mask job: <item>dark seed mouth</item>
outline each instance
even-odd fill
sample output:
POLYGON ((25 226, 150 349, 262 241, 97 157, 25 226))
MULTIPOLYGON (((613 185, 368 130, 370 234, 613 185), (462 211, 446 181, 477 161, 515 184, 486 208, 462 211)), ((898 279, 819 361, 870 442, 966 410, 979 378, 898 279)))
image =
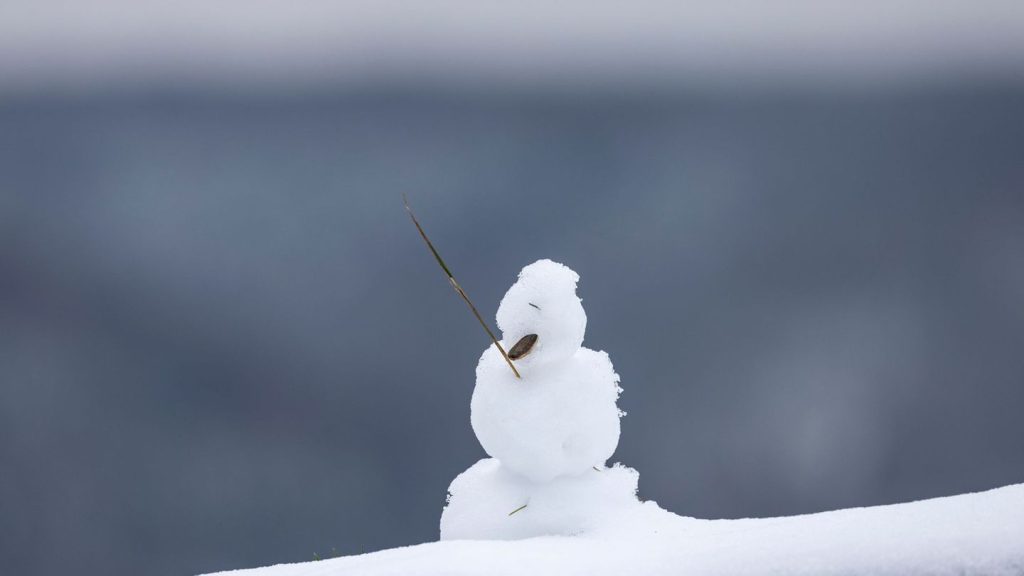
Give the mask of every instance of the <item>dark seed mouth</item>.
POLYGON ((532 350, 538 339, 538 334, 528 334, 520 339, 509 351, 508 354, 509 358, 516 360, 525 356, 532 350))

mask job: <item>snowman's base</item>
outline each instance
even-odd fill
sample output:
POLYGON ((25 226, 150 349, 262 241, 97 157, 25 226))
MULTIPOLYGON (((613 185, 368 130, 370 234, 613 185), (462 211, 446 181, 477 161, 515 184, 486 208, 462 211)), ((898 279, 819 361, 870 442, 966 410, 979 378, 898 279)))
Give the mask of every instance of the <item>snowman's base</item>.
POLYGON ((455 575, 650 575, 717 574, 734 576, 753 575, 809 575, 850 574, 1019 576, 1024 574, 1024 483, 985 492, 898 505, 853 509, 784 518, 710 521, 675 516, 650 502, 609 513, 583 536, 546 536, 517 541, 446 541, 310 563, 277 566, 234 573, 233 576, 297 576, 358 575, 362 576, 455 575))
POLYGON ((610 515, 623 515, 628 508, 641 506, 636 497, 638 478, 637 471, 621 466, 595 468, 577 476, 560 477, 548 483, 538 484, 510 472, 495 459, 483 459, 458 476, 449 487, 449 501, 440 520, 440 540, 513 540, 541 536, 560 535, 567 536, 589 533, 603 525, 610 515))

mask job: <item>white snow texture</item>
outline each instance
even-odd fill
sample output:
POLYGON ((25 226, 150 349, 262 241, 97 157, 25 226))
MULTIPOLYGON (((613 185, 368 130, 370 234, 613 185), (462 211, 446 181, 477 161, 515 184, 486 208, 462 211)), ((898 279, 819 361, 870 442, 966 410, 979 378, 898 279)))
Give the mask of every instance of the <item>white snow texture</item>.
POLYGON ((577 274, 563 265, 547 260, 541 260, 523 268, 517 281, 504 296, 497 313, 497 323, 503 334, 502 347, 510 351, 523 336, 537 335, 536 342, 528 354, 514 361, 522 377, 517 378, 493 345, 483 352, 476 371, 476 383, 471 403, 471 422, 475 433, 485 451, 510 471, 535 483, 545 483, 561 476, 573 476, 602 467, 615 450, 619 439, 618 380, 607 354, 582 348, 587 316, 576 293, 577 274))
POLYGON ((518 539, 544 535, 560 535, 569 536, 598 530, 605 518, 624 513, 640 505, 636 497, 638 474, 634 470, 621 466, 598 469, 589 469, 579 476, 563 476, 544 484, 534 484, 510 472, 495 459, 484 459, 457 477, 448 489, 452 497, 441 518, 441 540, 466 539, 518 539))
POLYGON ((732 520, 700 520, 676 516, 650 502, 604 514, 588 534, 574 537, 548 536, 516 541, 476 540, 442 541, 329 560, 234 572, 233 576, 589 576, 835 576, 858 575, 901 576, 1021 576, 1024 572, 1024 483, 984 492, 897 505, 853 509, 784 518, 732 520))
POLYGON ((499 305, 496 320, 502 333, 502 346, 514 360, 521 377, 517 377, 493 344, 480 357, 471 404, 471 424, 484 450, 494 458, 479 462, 454 480, 440 522, 440 539, 516 539, 547 535, 576 535, 592 527, 596 515, 613 506, 636 505, 637 473, 623 468, 605 469, 605 463, 615 450, 619 438, 618 379, 607 354, 582 347, 587 317, 575 290, 579 276, 566 266, 542 259, 524 268, 499 305))

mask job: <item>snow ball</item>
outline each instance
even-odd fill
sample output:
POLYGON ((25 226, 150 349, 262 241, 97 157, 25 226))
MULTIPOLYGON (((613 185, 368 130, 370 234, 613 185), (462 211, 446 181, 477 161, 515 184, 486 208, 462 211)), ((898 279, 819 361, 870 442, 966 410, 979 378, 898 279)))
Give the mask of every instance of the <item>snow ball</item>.
POLYGON ((441 540, 470 539, 512 540, 548 535, 570 535, 585 534, 611 524, 628 512, 641 507, 636 497, 638 476, 635 470, 620 466, 594 469, 582 475, 562 478, 543 484, 534 483, 508 470, 497 459, 483 459, 458 476, 449 487, 449 500, 440 521, 441 540))
POLYGON ((507 291, 499 306, 496 317, 498 327, 503 332, 502 345, 508 351, 527 335, 536 335, 536 340, 527 354, 516 360, 516 367, 523 373, 568 360, 579 349, 583 342, 587 319, 580 300, 576 294, 576 287, 579 277, 574 271, 564 265, 544 259, 523 268, 516 283, 507 291))

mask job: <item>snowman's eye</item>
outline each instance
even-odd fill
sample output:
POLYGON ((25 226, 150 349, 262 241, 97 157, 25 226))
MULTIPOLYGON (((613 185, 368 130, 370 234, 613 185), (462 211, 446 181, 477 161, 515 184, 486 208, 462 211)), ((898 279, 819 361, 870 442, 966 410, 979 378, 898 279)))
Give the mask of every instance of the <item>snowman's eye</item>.
POLYGON ((535 304, 531 302, 528 302, 528 304, 538 310, 541 310, 541 308, 535 304))
POLYGON ((509 358, 516 360, 525 356, 532 350, 538 339, 538 334, 528 334, 520 339, 509 351, 508 354, 509 358))

